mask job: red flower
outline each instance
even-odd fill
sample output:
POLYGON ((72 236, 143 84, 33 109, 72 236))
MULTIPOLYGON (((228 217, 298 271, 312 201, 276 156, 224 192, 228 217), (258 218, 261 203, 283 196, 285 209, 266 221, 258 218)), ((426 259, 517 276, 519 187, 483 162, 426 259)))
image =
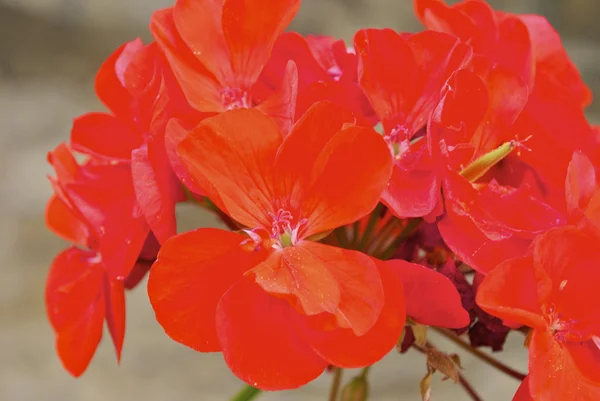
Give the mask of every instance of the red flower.
MULTIPOLYGON (((94 354, 102 334, 105 319, 119 360, 124 337, 125 315, 124 282, 114 278, 114 270, 127 270, 121 265, 110 268, 104 256, 113 250, 114 238, 105 236, 107 232, 114 234, 112 230, 118 222, 110 218, 117 217, 123 218, 127 210, 126 194, 132 192, 129 170, 111 167, 109 173, 106 166, 93 164, 89 162, 82 166, 78 165, 69 149, 63 143, 48 155, 58 177, 50 179, 56 192, 47 205, 46 220, 48 227, 61 237, 76 245, 60 253, 53 261, 46 285, 46 304, 48 317, 56 335, 56 350, 66 370, 75 376, 81 375, 86 369, 94 354), (114 195, 125 193, 125 200, 114 195), (130 184, 124 186, 127 176, 130 184), (120 214, 108 214, 109 210, 120 214)), ((138 255, 131 252, 126 259, 133 265, 138 255)), ((139 251, 143 243, 143 238, 139 244, 132 244, 130 249, 139 251)))
POLYGON ((440 201, 438 176, 435 172, 427 150, 426 141, 421 141, 428 118, 441 97, 442 90, 449 77, 469 61, 471 51, 469 46, 459 43, 457 38, 444 34, 429 31, 403 36, 391 30, 364 29, 357 32, 355 39, 355 46, 360 57, 359 77, 361 86, 383 125, 386 141, 394 158, 394 168, 391 180, 383 195, 383 200, 398 217, 419 217, 429 215, 440 201))
POLYGON ((595 229, 600 229, 600 187, 597 181, 596 169, 587 157, 580 152, 575 152, 568 168, 566 184, 566 197, 567 209, 571 223, 576 225, 581 224, 585 225, 589 222, 597 228, 595 229))
MULTIPOLYGON (((132 182, 136 193, 129 192, 131 205, 128 209, 114 211, 129 215, 118 224, 126 230, 136 225, 140 230, 110 236, 120 242, 119 248, 127 248, 128 241, 135 242, 148 235, 148 225, 160 243, 176 233, 175 202, 185 199, 180 183, 174 174, 170 164, 165 143, 165 125, 172 116, 192 116, 192 112, 178 91, 155 44, 144 46, 139 39, 122 46, 105 61, 97 75, 96 86, 99 97, 112 113, 89 113, 75 119, 70 140, 74 150, 92 157, 97 162, 120 169, 128 169, 130 174, 127 181, 132 182), (136 223, 130 223, 133 217, 136 223)), ((115 260, 109 265, 118 265, 119 261, 115 260)))
POLYGON ((285 70, 283 81, 277 83, 279 87, 266 98, 263 91, 256 92, 254 87, 271 54, 275 40, 291 21, 300 7, 300 0, 285 0, 274 2, 267 0, 227 0, 223 1, 201 0, 178 0, 174 7, 158 11, 153 14, 150 27, 152 34, 166 56, 185 95, 192 106, 201 112, 220 112, 236 108, 257 107, 277 120, 282 130, 287 133, 294 120, 297 77, 296 66, 291 63, 285 70))
MULTIPOLYGON (((527 102, 512 128, 502 133, 505 142, 517 134, 531 138, 526 145, 534 151, 522 153, 521 161, 536 173, 536 185, 540 186, 544 201, 560 210, 564 209, 563 185, 567 166, 574 151, 581 150, 594 161, 600 160, 600 147, 597 137, 587 121, 582 109, 591 102, 591 93, 564 48, 558 34, 544 17, 535 15, 516 15, 493 10, 487 3, 481 0, 466 0, 449 7, 442 0, 415 0, 417 15, 428 28, 455 35, 473 47, 474 57, 471 66, 481 74, 497 65, 521 79, 528 89, 527 102), (574 135, 563 135, 569 131, 574 135)), ((505 180, 511 180, 516 171, 520 177, 523 168, 510 163, 511 168, 504 168, 505 180)))
POLYGON ((498 66, 491 69, 483 79, 476 74, 466 70, 459 71, 450 79, 442 99, 431 117, 428 134, 431 152, 442 181, 446 213, 437 225, 446 243, 459 259, 485 274, 506 258, 522 256, 535 236, 551 228, 565 224, 564 216, 538 198, 539 193, 530 182, 535 182, 535 171, 516 171, 505 165, 514 166, 515 162, 509 159, 510 153, 529 153, 523 144, 517 138, 506 140, 506 135, 521 112, 527 98, 527 89, 521 79, 504 68, 498 66), (510 183, 504 182, 503 177, 507 171, 514 175, 510 183))
POLYGON ((393 278, 388 284, 382 278, 375 262, 363 253, 340 249, 310 241, 310 237, 351 222, 370 212, 377 203, 391 171, 391 161, 384 141, 372 129, 355 127, 341 128, 354 120, 351 116, 329 103, 320 103, 309 110, 285 139, 273 120, 256 110, 236 110, 205 120, 179 145, 179 153, 190 174, 211 185, 206 191, 214 202, 232 218, 250 229, 243 234, 210 229, 201 229, 175 237, 164 245, 150 274, 149 295, 158 320, 173 339, 201 351, 222 351, 226 361, 234 373, 251 384, 266 389, 296 388, 318 376, 329 363, 341 366, 365 366, 383 357, 394 345, 402 331, 403 317, 402 295, 393 278))
POLYGON ((569 226, 549 231, 535 240, 531 254, 525 257, 504 262, 489 274, 479 288, 476 301, 484 310, 503 319, 528 325, 533 328, 529 349, 529 392, 535 400, 546 401, 574 399, 588 401, 600 399, 600 321, 599 316, 600 298, 581 294, 594 294, 600 281, 600 270, 595 267, 600 257, 600 239, 595 235, 569 226))
MULTIPOLYGON (((358 84, 357 68, 358 64, 358 57, 352 48, 347 48, 344 41, 325 36, 303 36, 295 32, 286 32, 281 35, 275 43, 271 57, 262 74, 258 84, 264 85, 263 89, 267 95, 277 88, 283 78, 282 74, 285 70, 286 64, 291 60, 295 63, 298 69, 298 94, 295 117, 299 118, 313 103, 323 100, 329 100, 354 112, 357 117, 365 120, 365 125, 371 125, 376 123, 377 119, 367 99, 358 84)), ((260 85, 256 85, 255 90, 261 90, 260 85)))

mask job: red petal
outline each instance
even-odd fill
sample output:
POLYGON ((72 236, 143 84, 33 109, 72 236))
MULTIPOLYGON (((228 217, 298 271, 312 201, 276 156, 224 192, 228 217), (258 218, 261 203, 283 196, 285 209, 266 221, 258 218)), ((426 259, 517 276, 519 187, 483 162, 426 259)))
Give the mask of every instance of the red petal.
POLYGON ((586 156, 580 152, 575 152, 568 168, 566 183, 566 193, 567 209, 570 215, 570 220, 577 224, 585 217, 593 222, 596 226, 600 226, 600 191, 596 183, 596 175, 594 166, 586 156))
POLYGON ((273 94, 257 106, 257 109, 272 117, 277 123, 281 132, 285 135, 289 133, 293 125, 296 111, 296 100, 298 88, 298 71, 295 63, 290 60, 285 69, 285 73, 279 86, 273 94))
POLYGON ((310 346, 299 335, 300 316, 285 300, 281 300, 269 295, 249 280, 241 280, 222 297, 217 309, 217 330, 225 361, 234 374, 251 385, 264 390, 277 390, 297 388, 317 378, 324 370, 328 364, 315 353, 310 346))
POLYGON ((487 312, 502 319, 516 322, 533 327, 545 328, 547 323, 542 316, 540 297, 539 291, 546 292, 544 285, 539 283, 533 267, 533 261, 531 257, 520 258, 504 262, 489 273, 478 288, 476 301, 479 306, 487 312))
POLYGON ((60 198, 56 195, 53 195, 47 205, 45 213, 46 224, 55 234, 68 241, 81 246, 88 246, 90 241, 91 233, 89 228, 70 207, 60 198))
MULTIPOLYGON (((161 49, 164 53, 187 99, 197 110, 209 112, 219 112, 224 110, 219 91, 221 87, 216 79, 204 65, 198 61, 188 46, 180 36, 173 18, 173 7, 153 12, 150 23, 150 31, 161 49)), ((203 29, 200 25, 196 29, 203 29)), ((207 18, 211 15, 207 13, 207 18)))
POLYGON ((125 333, 125 319, 126 315, 125 306, 124 282, 110 279, 106 276, 104 278, 104 290, 106 306, 105 307, 106 321, 115 349, 118 361, 120 361, 121 354, 125 333))
POLYGON ((248 227, 271 227, 271 219, 267 213, 274 213, 272 202, 273 198, 272 182, 275 156, 282 141, 282 136, 275 122, 264 114, 254 109, 240 109, 226 112, 201 122, 178 146, 178 152, 189 173, 200 183, 209 182, 212 188, 204 188, 209 196, 216 192, 219 196, 226 213, 235 220, 248 227))
POLYGON ((527 376, 521 383, 519 387, 512 400, 513 401, 535 401, 531 395, 530 393, 529 382, 529 376, 527 376))
POLYGON ((176 234, 176 226, 175 205, 178 199, 178 194, 173 184, 178 185, 178 182, 169 170, 170 167, 166 159, 159 165, 153 166, 149 158, 147 146, 143 146, 132 153, 132 172, 133 182, 137 200, 141 208, 152 231, 160 243, 164 243, 167 239, 176 234))
POLYGON ((173 9, 173 18, 177 30, 194 55, 219 82, 223 88, 233 84, 233 75, 229 53, 221 24, 223 16, 224 1, 218 0, 177 0, 176 4, 173 9))
POLYGON ((384 290, 385 302, 380 315, 374 326, 364 335, 358 336, 350 329, 340 329, 325 331, 309 330, 305 336, 316 352, 332 365, 345 368, 351 368, 368 366, 377 362, 387 354, 397 343, 403 331, 406 315, 403 292, 403 286, 397 275, 392 270, 388 264, 378 264, 380 274, 384 290))
MULTIPOLYGON (((208 187, 209 183, 199 184, 194 177, 198 174, 189 174, 177 153, 177 147, 181 141, 185 138, 192 129, 192 128, 187 129, 183 122, 177 119, 171 119, 168 123, 165 130, 165 146, 167 154, 172 170, 179 180, 193 193, 197 195, 204 195, 203 187, 208 187)), ((213 198, 213 202, 220 204, 216 201, 213 198)), ((217 196, 215 192, 213 197, 217 196)))
MULTIPOLYGON (((530 389, 535 399, 554 401, 572 400, 593 401, 600 399, 600 381, 592 382, 584 376, 575 364, 567 348, 555 340, 550 332, 535 330, 531 340, 530 348, 529 371, 530 389)), ((596 359, 595 365, 587 366, 588 371, 595 371, 594 375, 598 377, 598 359, 596 359)))
POLYGON ((293 305, 304 314, 314 315, 326 312, 334 314, 339 327, 350 328, 358 335, 364 334, 373 326, 379 315, 384 302, 381 281, 374 263, 364 254, 309 241, 304 241, 294 246, 284 248, 283 253, 277 252, 271 255, 268 260, 253 269, 257 283, 267 292, 294 296, 293 305))
POLYGON ((88 113, 74 120, 74 122, 71 133, 71 144, 74 150, 88 155, 97 156, 114 159, 120 159, 129 160, 131 157, 131 152, 142 144, 142 137, 138 132, 134 131, 132 126, 128 125, 114 116, 104 113, 88 113))
POLYGON ((74 247, 61 252, 55 259, 52 264, 47 281, 45 297, 48 317, 56 334, 56 346, 58 354, 65 368, 74 376, 79 376, 85 371, 90 362, 101 339, 105 311, 102 290, 103 271, 100 258, 94 252, 86 251, 74 247))
POLYGON ((99 98, 115 115, 126 116, 131 113, 131 96, 125 87, 123 78, 127 65, 137 51, 143 47, 142 41, 138 38, 121 46, 106 59, 97 73, 95 81, 95 90, 99 98))
POLYGON ((300 0, 282 0, 275 2, 271 0, 227 0, 223 2, 222 17, 223 33, 230 52, 232 68, 235 72, 235 87, 249 89, 257 80, 262 70, 267 63, 276 39, 284 31, 296 14, 300 6, 300 0))
POLYGON ((560 88, 567 89, 572 98, 584 107, 590 103, 592 98, 591 90, 586 86, 573 62, 572 62, 563 46, 559 35, 553 28, 545 17, 537 15, 519 15, 518 18, 526 25, 532 45, 534 55, 536 72, 537 76, 543 75, 547 79, 560 88))
POLYGON ((600 269, 590 269, 590 266, 595 266, 600 257, 600 240, 597 236, 583 232, 574 227, 564 227, 548 231, 536 240, 534 251, 534 261, 537 273, 551 282, 552 292, 546 300, 549 306, 553 305, 557 313, 561 314, 566 320, 571 319, 575 322, 572 331, 585 333, 586 337, 600 332, 600 322, 597 317, 600 309, 600 297, 585 297, 580 294, 594 294, 600 281, 600 269))
POLYGON ((421 265, 407 262, 402 260, 391 260, 384 262, 379 261, 379 265, 387 266, 390 272, 396 275, 403 284, 407 315, 422 324, 441 327, 460 328, 467 326, 470 321, 468 312, 463 308, 460 296, 456 288, 449 279, 441 274, 421 265))
POLYGON ((221 350, 215 327, 215 317, 217 305, 224 293, 241 278, 244 273, 253 267, 266 257, 265 253, 250 253, 243 251, 240 243, 248 237, 221 230, 207 228, 185 233, 172 238, 165 243, 160 251, 157 259, 150 271, 148 285, 148 293, 158 321, 172 339, 199 351, 206 352, 221 350))

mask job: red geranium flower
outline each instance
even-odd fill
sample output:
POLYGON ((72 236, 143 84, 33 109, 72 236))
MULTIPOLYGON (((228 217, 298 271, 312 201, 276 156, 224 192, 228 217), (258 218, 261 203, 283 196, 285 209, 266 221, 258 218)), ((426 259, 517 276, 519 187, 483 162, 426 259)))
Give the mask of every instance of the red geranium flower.
POLYGON ((600 297, 588 296, 595 293, 600 279, 600 269, 596 268, 600 255, 600 238, 596 235, 570 226, 551 230, 536 239, 530 255, 502 263, 487 276, 479 288, 476 302, 484 309, 495 316, 532 327, 529 348, 529 390, 533 399, 543 401, 559 401, 571 399, 591 401, 600 399, 600 297))
POLYGON ((150 27, 152 34, 166 56, 190 104, 199 111, 215 113, 237 108, 256 107, 275 118, 283 132, 288 132, 294 120, 297 78, 295 64, 284 65, 285 74, 282 70, 283 82, 278 82, 278 88, 266 94, 261 90, 255 91, 255 86, 263 69, 268 61, 275 41, 291 21, 300 7, 300 0, 283 0, 275 2, 268 0, 227 0, 223 1, 203 0, 178 0, 174 7, 156 11, 152 17, 150 27))
POLYGON ((360 57, 359 74, 360 84, 371 103, 383 126, 386 141, 394 158, 394 168, 391 180, 383 195, 383 200, 398 217, 422 217, 431 213, 440 201, 438 176, 435 172, 427 150, 426 141, 421 140, 430 115, 440 98, 445 84, 451 75, 467 63, 471 55, 471 50, 468 45, 462 44, 453 36, 429 31, 403 36, 389 29, 362 29, 355 36, 355 46, 360 57))
MULTIPOLYGON (((53 261, 46 284, 46 302, 47 314, 56 335, 56 350, 66 370, 75 376, 81 375, 89 364, 102 337, 103 324, 106 319, 119 361, 124 337, 125 321, 124 281, 115 279, 104 255, 107 249, 110 253, 112 242, 110 238, 106 241, 106 229, 113 227, 115 213, 105 213, 113 209, 122 215, 127 210, 126 195, 133 192, 131 185, 123 186, 126 177, 130 177, 130 170, 121 168, 108 168, 102 165, 95 165, 89 162, 82 166, 78 165, 73 155, 66 145, 62 144, 49 154, 49 161, 55 169, 57 177, 51 179, 55 192, 46 209, 46 222, 48 227, 61 237, 76 245, 60 253, 53 261), (114 196, 125 193, 125 199, 114 196)), ((131 263, 132 267, 138 255, 132 254, 131 263)), ((139 243, 137 253, 143 244, 139 243)))

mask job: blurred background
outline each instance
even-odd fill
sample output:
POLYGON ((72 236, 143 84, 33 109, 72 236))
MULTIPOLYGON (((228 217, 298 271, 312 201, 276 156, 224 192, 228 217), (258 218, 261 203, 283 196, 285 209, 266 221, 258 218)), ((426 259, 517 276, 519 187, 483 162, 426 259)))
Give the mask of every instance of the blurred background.
MULTIPOLYGON (((104 340, 86 373, 76 381, 63 370, 53 350, 53 335, 46 320, 43 301, 44 283, 51 259, 65 245, 45 230, 42 211, 51 192, 46 176, 50 171, 46 163, 46 153, 68 137, 72 118, 87 111, 102 110, 93 90, 94 73, 101 63, 119 44, 139 36, 148 41, 147 23, 153 10, 171 5, 171 0, 0 0, 0 261, 0 401, 91 401, 95 400, 194 401, 227 400, 242 384, 228 371, 219 355, 201 355, 171 341, 157 324, 142 285, 129 294, 127 332, 121 366, 117 368, 111 344, 104 340)), ((344 38, 350 43, 354 31, 361 27, 391 27, 405 32, 421 28, 413 14, 411 0, 306 0, 291 28, 304 33, 326 34, 344 38)), ((595 93, 600 93, 600 26, 596 18, 600 13, 600 0, 498 0, 490 2, 497 8, 512 12, 544 14, 561 34, 568 51, 595 93)), ((372 401, 420 400, 418 382, 426 372, 423 356, 409 353, 405 355, 390 355, 374 368, 372 375, 372 401)), ((510 400, 518 383, 464 356, 465 373, 486 401, 510 400)), ((325 375, 301 390, 263 395, 263 400, 326 400, 330 379, 325 375)), ((526 360, 522 334, 513 334, 500 358, 525 372, 526 360)), ((435 376, 433 382, 433 401, 468 400, 460 388, 435 376)), ((182 208, 180 212, 187 228, 216 223, 195 210, 182 208)), ((590 106, 590 120, 599 122, 600 101, 590 106)), ((444 349, 451 349, 440 339, 435 344, 444 349)))

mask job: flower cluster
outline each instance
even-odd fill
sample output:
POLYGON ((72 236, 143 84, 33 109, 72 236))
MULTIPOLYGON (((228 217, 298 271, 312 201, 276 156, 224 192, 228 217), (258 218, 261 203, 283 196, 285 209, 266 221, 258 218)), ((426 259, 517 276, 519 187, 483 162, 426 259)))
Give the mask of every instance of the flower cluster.
MULTIPOLYGON (((360 29, 349 48, 342 40, 284 31, 299 9, 301 0, 177 0, 175 6, 154 12, 149 26, 155 41, 145 46, 139 38, 120 47, 105 61, 96 77, 96 93, 109 111, 88 113, 74 120, 70 141, 49 152, 54 193, 45 212, 48 227, 73 245, 54 258, 46 286, 47 313, 56 336, 56 350, 66 370, 76 377, 85 371, 107 326, 119 360, 125 333, 125 292, 139 284, 148 271, 148 295, 158 321, 170 338, 201 352, 221 352, 234 375, 261 390, 293 389, 311 381, 328 369, 369 367, 395 348, 413 347, 427 355, 428 374, 421 384, 424 398, 429 399, 428 378, 436 369, 464 384, 457 357, 436 349, 425 336, 427 326, 469 348, 488 346, 498 352, 510 330, 523 332, 529 355, 529 371, 514 400, 600 400, 600 192, 595 172, 600 163, 600 130, 588 123, 583 113, 592 95, 567 55, 556 32, 543 17, 496 12, 482 0, 465 0, 451 7, 440 0, 414 0, 415 11, 427 30, 402 34, 390 29, 360 29), (178 234, 175 209, 178 202, 190 202, 220 217, 228 229, 201 228, 178 234)), ((343 392, 361 392, 362 376, 343 392)))

